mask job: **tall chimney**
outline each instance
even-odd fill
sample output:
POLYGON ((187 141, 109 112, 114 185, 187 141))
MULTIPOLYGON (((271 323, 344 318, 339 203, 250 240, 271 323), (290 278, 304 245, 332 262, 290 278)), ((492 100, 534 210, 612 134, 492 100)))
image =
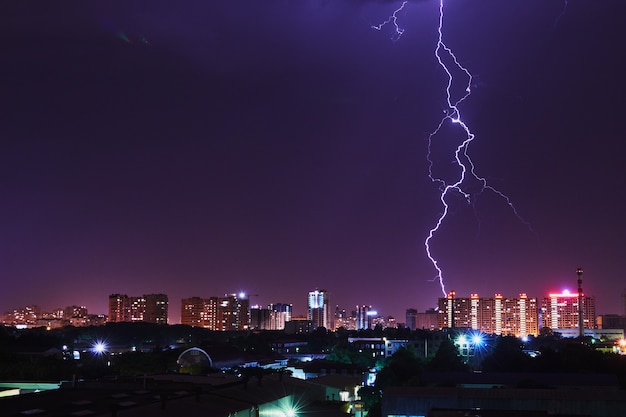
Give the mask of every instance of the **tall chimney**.
POLYGON ((578 276, 578 319, 579 337, 582 338, 584 337, 584 330, 583 323, 584 325, 583 314, 583 300, 582 279, 582 275, 583 271, 582 268, 578 268, 576 272, 578 276))

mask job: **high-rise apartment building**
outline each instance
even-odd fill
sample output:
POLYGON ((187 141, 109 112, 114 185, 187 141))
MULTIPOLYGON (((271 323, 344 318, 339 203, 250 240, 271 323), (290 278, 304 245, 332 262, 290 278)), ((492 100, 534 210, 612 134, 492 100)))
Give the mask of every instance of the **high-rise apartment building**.
MULTIPOLYGON (((553 330, 564 329, 574 329, 579 327, 579 294, 566 291, 560 293, 551 293, 544 299, 542 309, 542 325, 553 330)), ((596 313, 595 310, 595 302, 594 297, 582 295, 583 328, 587 329, 591 329, 595 328, 596 313)))
POLYGON ((146 309, 146 301, 145 297, 133 296, 129 297, 128 296, 130 308, 130 321, 137 322, 143 322, 144 320, 146 309))
POLYGON ((293 312, 293 308, 292 304, 277 303, 271 304, 267 307, 270 311, 270 330, 283 330, 285 327, 285 323, 291 321, 293 312))
POLYGON ((144 320, 146 322, 158 324, 167 324, 168 316, 168 299, 167 295, 163 294, 144 294, 145 303, 144 320))
POLYGON ((411 330, 415 330, 417 325, 417 309, 411 308, 410 308, 406 310, 405 323, 406 328, 410 329, 411 330))
POLYGON ((222 328, 216 329, 225 331, 230 330, 244 330, 248 328, 249 324, 249 300, 236 294, 230 294, 220 298, 218 310, 218 325, 222 328))
POLYGON ((113 294, 109 296, 108 322, 126 322, 131 321, 130 314, 130 300, 128 296, 124 294, 113 294))
POLYGON ((113 294, 109 296, 109 309, 108 322, 146 322, 158 324, 167 324, 168 316, 168 297, 164 294, 148 294, 141 296, 132 296, 130 297, 125 294, 113 294))
POLYGON ((540 328, 539 317, 540 307, 537 298, 529 297, 524 292, 516 298, 504 297, 500 294, 495 295, 493 303, 496 316, 495 325, 492 333, 498 334, 523 336, 532 335, 538 335, 540 328))
POLYGON ((356 330, 365 329, 371 329, 372 325, 372 314, 374 313, 371 306, 361 305, 362 306, 356 305, 356 330))
POLYGON ((253 307, 250 308, 250 329, 273 330, 283 330, 285 327, 285 323, 291 321, 292 311, 292 304, 287 304, 278 303, 274 304, 270 304, 267 308, 253 307))
POLYGON ((356 312, 351 312, 354 314, 350 314, 344 309, 336 305, 334 316, 334 330, 338 330, 339 328, 343 328, 346 330, 356 330, 356 312))
POLYGON ((497 293, 493 298, 484 298, 472 293, 469 298, 457 297, 454 292, 450 292, 446 298, 439 298, 439 303, 438 328, 466 328, 480 331, 488 334, 526 336, 530 334, 537 335, 539 331, 539 310, 536 298, 530 298, 525 294, 521 294, 516 298, 506 298, 497 293))
POLYGON ((307 313, 307 319, 311 321, 313 325, 313 328, 323 327, 327 329, 332 329, 328 292, 325 290, 316 290, 308 293, 308 300, 307 304, 308 308, 307 313))
POLYGON ((420 312, 416 313, 415 322, 415 329, 432 330, 430 331, 438 330, 438 322, 437 324, 438 314, 434 308, 430 308, 424 312, 420 312))
POLYGON ((236 294, 230 294, 223 297, 213 297, 207 298, 193 297, 181 300, 181 323, 186 325, 203 327, 212 330, 220 331, 235 330, 244 330, 248 328, 250 319, 249 303, 248 298, 240 296, 236 294))
POLYGON ((268 308, 262 308, 258 306, 252 306, 250 309, 250 329, 263 330, 270 330, 271 322, 270 314, 272 314, 268 308))
POLYGON ((197 297, 189 297, 181 300, 181 323, 185 325, 203 327, 205 327, 202 320, 203 316, 204 306, 204 299, 197 297))

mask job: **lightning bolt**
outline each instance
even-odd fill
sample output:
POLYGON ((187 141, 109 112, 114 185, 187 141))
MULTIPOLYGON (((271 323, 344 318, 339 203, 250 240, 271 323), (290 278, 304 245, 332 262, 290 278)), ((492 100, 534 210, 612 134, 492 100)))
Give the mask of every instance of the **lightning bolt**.
POLYGON ((556 27, 559 23, 561 19, 567 12, 568 4, 568 0, 563 0, 563 7, 560 13, 557 17, 554 23, 554 27, 556 28, 556 27))
POLYGON ((460 194, 468 204, 472 204, 474 199, 485 191, 490 191, 503 199, 513 212, 514 215, 534 233, 531 224, 522 218, 509 197, 499 190, 488 184, 487 180, 476 173, 475 166, 468 152, 469 146, 475 137, 467 124, 462 120, 459 105, 471 95, 472 75, 468 69, 462 65, 452 50, 444 41, 444 0, 439 0, 439 20, 437 30, 438 36, 437 43, 434 53, 438 63, 447 76, 446 95, 446 100, 448 108, 437 127, 428 137, 428 149, 427 158, 429 165, 429 176, 432 181, 439 184, 441 193, 439 197, 443 208, 442 212, 429 232, 424 243, 427 255, 437 272, 435 279, 439 282, 443 295, 447 296, 443 276, 443 272, 431 250, 431 241, 445 220, 450 208, 447 198, 454 193, 460 194), (452 183, 434 175, 431 146, 435 138, 444 126, 449 123, 459 126, 464 135, 464 139, 456 148, 454 154, 454 162, 459 169, 458 178, 452 183), (453 73, 460 73, 466 80, 462 94, 457 98, 453 98, 452 90, 455 79, 453 73), (468 180, 478 184, 478 191, 473 193, 468 191, 468 180))
MULTIPOLYGON (((460 196, 469 204, 473 204, 478 196, 487 190, 500 197, 509 207, 517 218, 534 234, 531 224, 523 219, 508 196, 488 183, 486 179, 478 175, 474 164, 468 152, 470 144, 474 141, 475 137, 468 125, 462 119, 459 106, 470 96, 473 77, 469 70, 462 65, 453 51, 444 41, 444 0, 439 0, 439 8, 437 34, 437 42, 434 54, 439 65, 447 75, 447 84, 445 90, 447 108, 443 117, 433 132, 428 135, 427 159, 428 163, 428 174, 431 181, 439 185, 440 193, 439 197, 443 210, 430 230, 424 242, 426 253, 436 271, 436 275, 431 281, 438 281, 444 296, 447 296, 443 275, 443 271, 433 253, 431 246, 432 241, 447 217, 450 207, 449 198, 454 195, 460 196), (449 124, 457 126, 463 134, 461 143, 455 148, 453 162, 458 168, 458 175, 451 181, 438 176, 434 172, 434 162, 432 156, 432 144, 438 136, 443 128, 449 124), (458 90, 458 77, 462 77, 465 81, 461 94, 452 92, 458 90)), ((373 28, 379 30, 386 24, 392 23, 396 29, 392 40, 397 41, 405 31, 398 26, 397 15, 406 5, 406 0, 385 22, 373 28)))
POLYGON ((398 41, 404 33, 404 29, 398 25, 398 18, 397 16, 399 12, 403 10, 405 6, 408 2, 408 0, 404 0, 398 9, 396 9, 393 13, 388 19, 377 25, 372 25, 371 28, 380 31, 388 24, 392 24, 394 29, 391 39, 393 42, 398 41))

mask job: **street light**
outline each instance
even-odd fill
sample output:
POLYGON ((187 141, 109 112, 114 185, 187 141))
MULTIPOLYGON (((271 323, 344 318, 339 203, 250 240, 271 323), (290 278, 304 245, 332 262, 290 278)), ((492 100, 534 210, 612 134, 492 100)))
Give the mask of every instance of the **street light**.
POLYGON ((455 345, 457 345, 458 349, 466 364, 468 363, 471 356, 474 356, 475 351, 481 348, 485 343, 483 334, 478 332, 469 335, 463 334, 459 334, 455 340, 455 345))
POLYGON ((474 334, 472 337, 472 343, 476 346, 481 346, 483 343, 483 339, 482 335, 478 334, 474 334))
POLYGON ((106 344, 103 342, 99 341, 94 344, 92 349, 93 351, 94 352, 99 355, 103 354, 106 352, 107 348, 106 344))

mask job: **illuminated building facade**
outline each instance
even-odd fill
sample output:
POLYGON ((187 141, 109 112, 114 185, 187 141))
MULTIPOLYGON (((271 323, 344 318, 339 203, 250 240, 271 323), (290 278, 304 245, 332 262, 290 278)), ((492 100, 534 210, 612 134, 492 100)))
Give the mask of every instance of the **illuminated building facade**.
POLYGON ((144 314, 144 322, 159 324, 167 324, 168 312, 168 297, 164 294, 148 294, 143 296, 145 301, 144 306, 145 309, 144 314))
POLYGON ((371 306, 361 305, 362 306, 356 305, 356 330, 365 329, 371 329, 372 325, 372 317, 377 314, 374 310, 373 312, 371 306))
POLYGON ((266 308, 261 308, 257 306, 250 308, 250 329, 271 330, 283 330, 285 327, 285 323, 291 321, 292 311, 292 304, 287 304, 277 303, 275 304, 271 304, 266 308))
POLYGON ((339 328, 343 328, 347 330, 356 330, 356 312, 352 311, 349 315, 346 310, 340 308, 338 305, 335 310, 334 319, 334 330, 338 330, 339 328))
MULTIPOLYGON (((505 297, 501 294, 495 294, 493 298, 486 298, 480 297, 476 294, 471 294, 469 298, 457 297, 454 292, 450 292, 446 298, 440 298, 438 304, 439 308, 438 321, 439 328, 466 328, 480 331, 488 334, 524 336, 531 335, 538 335, 541 328, 546 327, 554 330, 563 329, 578 329, 578 294, 565 291, 561 293, 553 293, 546 297, 541 304, 535 298, 523 293, 516 297, 505 297)), ((582 295, 583 327, 592 330, 595 326, 595 302, 593 297, 582 295)))
POLYGON ((181 299, 181 324, 185 325, 192 326, 204 327, 202 323, 202 314, 204 306, 204 300, 199 297, 193 297, 189 298, 181 299))
POLYGON ((113 294, 109 296, 108 322, 126 322, 131 321, 130 314, 130 300, 128 296, 124 294, 113 294))
POLYGON ((258 306, 252 306, 250 309, 250 322, 249 327, 250 329, 265 330, 270 330, 271 323, 270 312, 269 308, 261 308, 258 306))
POLYGON ((270 323, 269 330, 283 330, 285 327, 285 323, 289 322, 292 318, 293 308, 292 304, 277 303, 268 305, 268 309, 270 312, 270 323))
POLYGON ((88 311, 87 307, 83 306, 79 306, 73 305, 74 306, 69 306, 62 309, 58 309, 54 313, 56 318, 68 319, 74 317, 83 317, 88 315, 88 311))
POLYGON ((42 317, 41 308, 36 305, 32 305, 21 308, 18 308, 11 311, 3 314, 2 319, 2 324, 25 326, 31 326, 35 325, 37 320, 42 317))
POLYGON ((446 298, 440 298, 438 304, 439 308, 438 321, 438 328, 467 328, 490 334, 523 336, 539 334, 539 310, 536 298, 531 298, 524 294, 520 294, 517 298, 504 297, 500 294, 496 294, 491 298, 484 298, 472 293, 469 298, 461 297, 456 297, 454 292, 450 292, 446 298))
POLYGON ((109 309, 108 322, 146 322, 158 324, 167 324, 168 318, 168 297, 164 294, 148 294, 141 296, 132 296, 130 297, 125 294, 113 294, 109 296, 109 309))
POLYGON ((248 298, 243 294, 230 294, 223 297, 213 297, 207 298, 193 297, 181 300, 181 324, 192 326, 196 326, 218 331, 239 330, 243 330, 248 329, 250 311, 248 298))
POLYGON ((56 308, 51 313, 42 311, 38 306, 28 306, 4 313, 0 318, 0 323, 7 325, 12 325, 25 328, 32 327, 38 327, 57 328, 69 325, 77 327, 106 325, 107 315, 88 314, 87 307, 74 305, 63 308, 56 308))
POLYGON ((448 294, 446 298, 440 298, 438 303, 439 311, 438 323, 440 328, 471 328, 471 302, 470 298, 456 297, 456 293, 453 291, 448 294))
POLYGON ((328 292, 324 290, 316 290, 308 293, 307 312, 307 319, 311 321, 313 325, 313 328, 323 327, 327 329, 332 329, 329 302, 328 292))
MULTIPOLYGON (((544 299, 542 309, 542 326, 547 327, 553 330, 564 329, 574 329, 579 327, 579 295, 566 290, 561 293, 550 293, 548 297, 544 299)), ((596 313, 595 312, 595 302, 594 297, 582 295, 583 328, 587 329, 591 329, 595 328, 596 313)))
POLYGON ((386 316, 384 317, 380 317, 374 318, 372 322, 374 326, 375 327, 380 324, 382 328, 397 328, 398 324, 396 318, 392 316, 386 316))

